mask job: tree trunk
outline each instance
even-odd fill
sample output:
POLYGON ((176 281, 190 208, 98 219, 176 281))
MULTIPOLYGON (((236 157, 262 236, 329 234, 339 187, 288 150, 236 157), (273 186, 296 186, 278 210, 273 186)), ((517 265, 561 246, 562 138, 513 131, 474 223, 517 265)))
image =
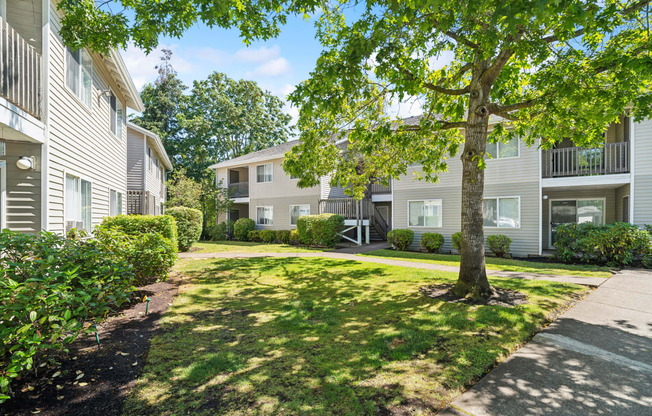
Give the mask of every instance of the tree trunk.
POLYGON ((474 299, 484 299, 492 294, 493 290, 488 282, 485 265, 483 217, 484 169, 479 165, 485 151, 488 126, 488 112, 486 106, 490 89, 482 86, 477 83, 472 83, 465 137, 464 150, 461 158, 463 166, 462 188, 461 223, 461 257, 459 277, 454 290, 455 295, 470 297, 474 299))

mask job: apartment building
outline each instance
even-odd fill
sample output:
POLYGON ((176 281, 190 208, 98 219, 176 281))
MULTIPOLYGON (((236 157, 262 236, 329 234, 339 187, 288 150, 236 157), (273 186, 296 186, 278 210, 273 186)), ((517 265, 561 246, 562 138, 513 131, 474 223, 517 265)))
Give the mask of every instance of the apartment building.
MULTIPOLYGON (((487 152, 492 156, 486 163, 483 215, 486 235, 503 234, 512 238, 512 253, 518 256, 539 255, 554 248, 555 229, 559 224, 590 222, 600 224, 622 221, 640 225, 652 223, 652 165, 649 161, 652 154, 652 119, 638 123, 624 115, 606 131, 604 146, 592 149, 579 148, 566 139, 550 150, 542 150, 536 145, 529 147, 519 138, 508 143, 488 144, 487 152)), ((377 184, 371 184, 366 198, 358 205, 339 188, 331 188, 329 177, 322 178, 321 186, 305 190, 296 189, 296 181, 286 176, 281 167, 282 155, 293 146, 291 142, 215 165, 218 179, 223 185, 236 190, 232 218, 245 216, 256 219, 259 228, 287 229, 295 223, 298 215, 327 212, 337 213, 351 219, 361 216, 368 222, 370 232, 381 239, 390 228, 408 228, 416 232, 413 248, 417 249, 422 233, 437 232, 446 237, 445 251, 452 249, 450 236, 461 229, 461 187, 462 165, 458 156, 448 159, 448 171, 441 173, 437 183, 429 183, 415 179, 421 166, 412 166, 405 175, 393 179, 388 187, 377 184)))
POLYGON ((59 35, 61 16, 54 0, 0 1, 0 136, 0 227, 23 232, 37 232, 41 230, 63 233, 72 228, 90 230, 106 216, 126 213, 127 177, 127 141, 126 108, 142 112, 143 104, 122 59, 116 50, 102 55, 86 49, 72 50, 64 45, 59 35))
POLYGON ((127 169, 127 213, 139 215, 163 215, 167 192, 166 183, 168 174, 172 169, 172 163, 164 148, 163 144, 159 136, 150 131, 132 123, 127 123, 127 144, 128 148, 127 169))

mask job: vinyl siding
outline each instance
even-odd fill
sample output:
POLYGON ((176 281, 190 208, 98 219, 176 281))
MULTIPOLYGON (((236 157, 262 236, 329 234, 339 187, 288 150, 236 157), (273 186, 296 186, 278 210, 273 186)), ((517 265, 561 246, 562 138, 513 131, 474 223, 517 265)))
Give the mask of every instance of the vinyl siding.
POLYGON ((256 225, 256 229, 288 230, 296 228, 296 226, 291 226, 289 210, 291 205, 306 204, 310 204, 311 210, 311 214, 318 214, 318 195, 308 195, 304 196, 285 197, 267 198, 251 198, 249 205, 249 218, 256 220, 256 207, 261 206, 273 206, 273 218, 274 222, 273 226, 264 226, 256 225))
MULTIPOLYGON (((88 108, 69 91, 65 85, 65 48, 58 34, 60 27, 60 16, 53 1, 51 7, 51 36, 49 56, 50 71, 49 78, 49 174, 48 178, 49 204, 49 221, 50 231, 63 232, 65 228, 64 215, 64 193, 66 173, 88 180, 92 183, 92 224, 97 225, 109 212, 109 190, 114 189, 126 196, 127 184, 126 174, 127 166, 127 154, 126 125, 123 126, 123 137, 117 138, 111 133, 109 123, 110 116, 108 99, 99 95, 105 90, 111 88, 124 109, 125 101, 108 74, 100 57, 93 54, 93 71, 92 108, 88 108)), ((126 206, 126 200, 123 200, 123 210, 126 206)))
POLYGON ((158 160, 159 164, 158 168, 152 161, 152 170, 149 169, 149 163, 147 160, 144 167, 145 171, 145 191, 150 192, 150 195, 154 195, 156 206, 160 206, 160 203, 165 201, 165 196, 162 187, 164 183, 164 175, 161 173, 157 179, 157 169, 161 169, 162 165, 160 156, 156 154, 152 138, 148 138, 148 146, 150 147, 153 160, 158 160))
POLYGON ((634 185, 632 202, 634 203, 634 222, 639 225, 648 224, 652 224, 652 163, 650 162, 652 159, 652 120, 646 120, 634 125, 634 144, 635 148, 634 153, 634 185))
POLYGON ((7 203, 6 212, 6 227, 13 231, 31 233, 39 232, 41 228, 41 145, 23 142, 13 142, 10 141, 6 143, 7 156, 0 156, 1 159, 6 161, 6 199, 7 203), (20 156, 35 156, 36 170, 19 170, 15 164, 20 156))
POLYGON ((144 173, 146 158, 144 137, 143 134, 129 129, 127 136, 128 137, 127 180, 127 184, 128 190, 133 190, 135 191, 144 189, 144 173))

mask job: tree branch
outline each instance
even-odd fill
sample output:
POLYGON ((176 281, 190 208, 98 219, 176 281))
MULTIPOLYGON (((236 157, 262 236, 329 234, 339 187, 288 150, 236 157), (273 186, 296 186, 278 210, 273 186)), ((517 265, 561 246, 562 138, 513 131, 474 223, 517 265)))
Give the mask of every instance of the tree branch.
POLYGON ((430 90, 440 93, 453 96, 467 94, 470 90, 470 85, 468 85, 463 88, 457 89, 453 89, 442 87, 438 85, 419 79, 410 71, 406 69, 398 69, 405 74, 411 81, 417 81, 421 83, 424 87, 430 90))
MULTIPOLYGON (((433 121, 439 125, 439 130, 445 130, 467 128, 467 122, 461 121, 452 122, 448 121, 437 120, 433 121)), ((420 131, 422 126, 418 125, 403 125, 398 128, 399 131, 420 131)))
POLYGON ((473 42, 460 34, 456 32, 449 29, 442 29, 442 23, 435 19, 432 19, 433 25, 458 43, 464 44, 466 46, 472 49, 478 49, 481 47, 477 43, 473 42))

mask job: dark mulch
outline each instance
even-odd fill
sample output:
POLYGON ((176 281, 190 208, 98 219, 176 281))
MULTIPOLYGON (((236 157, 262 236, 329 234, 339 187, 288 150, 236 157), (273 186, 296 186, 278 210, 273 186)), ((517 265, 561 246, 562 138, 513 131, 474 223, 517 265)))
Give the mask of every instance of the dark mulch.
POLYGON ((472 299, 456 296, 452 291, 454 284, 440 284, 436 285, 423 286, 419 289, 420 293, 428 297, 452 303, 460 303, 478 305, 505 306, 509 307, 528 303, 527 297, 524 293, 512 290, 499 288, 494 288, 494 294, 489 298, 483 301, 477 301, 472 299))
POLYGON ((144 365, 149 347, 149 342, 159 329, 158 321, 171 304, 177 292, 182 278, 178 275, 169 277, 168 281, 141 287, 136 294, 139 300, 116 316, 110 317, 98 327, 101 345, 98 346, 94 335, 82 337, 72 344, 68 355, 60 360, 62 368, 47 370, 37 377, 31 375, 20 380, 13 384, 15 395, 12 399, 0 406, 0 415, 19 415, 76 416, 87 415, 100 416, 120 414, 126 396, 133 386, 144 365), (141 301, 145 295, 150 297, 149 314, 145 315, 145 303, 141 301), (57 371, 62 371, 58 377, 50 378, 57 371))

